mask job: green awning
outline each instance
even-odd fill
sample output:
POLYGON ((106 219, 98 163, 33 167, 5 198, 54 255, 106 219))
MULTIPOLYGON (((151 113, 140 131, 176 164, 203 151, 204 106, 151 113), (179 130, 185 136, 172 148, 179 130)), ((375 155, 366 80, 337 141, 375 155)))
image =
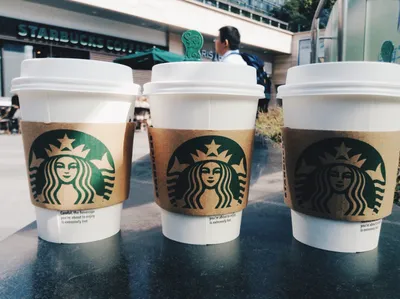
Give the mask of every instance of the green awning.
POLYGON ((184 56, 170 52, 159 49, 155 47, 142 52, 139 52, 115 59, 114 62, 117 63, 129 66, 133 69, 142 70, 151 70, 154 65, 162 63, 177 62, 184 61, 184 56))

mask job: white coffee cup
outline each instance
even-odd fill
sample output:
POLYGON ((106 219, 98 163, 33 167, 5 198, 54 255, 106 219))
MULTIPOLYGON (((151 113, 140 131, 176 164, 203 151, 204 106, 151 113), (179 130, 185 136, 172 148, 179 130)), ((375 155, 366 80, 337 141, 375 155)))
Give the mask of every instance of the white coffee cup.
MULTIPOLYGON (((372 62, 341 62, 339 63, 325 63, 301 66, 289 69, 285 86, 279 87, 278 96, 283 99, 284 117, 284 126, 293 129, 340 131, 381 132, 400 131, 400 124, 398 117, 400 110, 400 84, 398 80, 400 76, 400 65, 372 62)), ((378 229, 362 231, 361 226, 364 222, 354 222, 342 221, 319 218, 304 214, 291 210, 292 220, 293 236, 299 241, 310 246, 322 249, 339 252, 360 252, 372 250, 377 247, 379 239, 382 220, 376 220, 374 224, 378 229)))
MULTIPOLYGON (((206 62, 181 62, 175 63, 161 64, 153 67, 152 82, 144 85, 144 94, 148 96, 151 108, 152 122, 154 128, 197 130, 245 130, 254 128, 258 103, 258 99, 263 97, 263 87, 256 85, 256 71, 253 67, 230 64, 206 62)), ((232 214, 231 222, 215 224, 210 224, 209 216, 190 216, 171 212, 161 209, 162 225, 163 234, 168 238, 182 243, 203 245, 208 244, 217 244, 231 241, 239 236, 242 215, 242 211, 232 214)))
MULTIPOLYGON (((21 67, 21 77, 12 80, 12 93, 18 94, 20 102, 22 121, 50 123, 54 122, 67 123, 122 123, 128 121, 128 115, 141 88, 133 83, 132 69, 122 65, 91 60, 48 58, 44 59, 31 59, 23 61, 21 67)), ((123 203, 119 203, 108 207, 90 210, 94 216, 89 222, 84 224, 74 223, 63 224, 60 217, 63 212, 35 207, 39 237, 47 241, 57 243, 82 243, 105 239, 117 233, 120 229, 120 220, 123 203)))

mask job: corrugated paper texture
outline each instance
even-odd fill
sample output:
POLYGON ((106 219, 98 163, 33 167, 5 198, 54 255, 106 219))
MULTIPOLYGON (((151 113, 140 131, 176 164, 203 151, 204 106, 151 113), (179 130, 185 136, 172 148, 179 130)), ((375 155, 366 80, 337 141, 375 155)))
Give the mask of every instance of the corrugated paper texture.
POLYGON ((318 217, 359 222, 380 219, 390 215, 392 210, 399 154, 400 132, 348 132, 303 130, 283 128, 284 151, 283 160, 285 183, 285 203, 291 208, 302 213, 318 217))
POLYGON ((181 130, 150 128, 149 132, 155 193, 157 204, 164 209, 173 212, 191 215, 218 215, 241 211, 247 206, 250 178, 250 173, 254 136, 254 130, 217 131, 211 130, 181 130))
POLYGON ((133 139, 135 127, 135 123, 109 123, 105 124, 83 123, 56 123, 22 122, 23 139, 28 176, 30 182, 32 203, 36 206, 53 210, 80 210, 101 208, 117 204, 128 198, 130 186, 130 178, 133 144, 133 139))

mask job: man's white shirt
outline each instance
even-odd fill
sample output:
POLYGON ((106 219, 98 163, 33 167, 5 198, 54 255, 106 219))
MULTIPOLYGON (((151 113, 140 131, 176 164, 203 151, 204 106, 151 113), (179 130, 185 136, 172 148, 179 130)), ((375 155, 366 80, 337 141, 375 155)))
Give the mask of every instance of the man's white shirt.
POLYGON ((236 64, 243 65, 247 65, 247 63, 245 62, 240 54, 239 50, 231 50, 229 51, 228 51, 221 57, 220 62, 236 64))

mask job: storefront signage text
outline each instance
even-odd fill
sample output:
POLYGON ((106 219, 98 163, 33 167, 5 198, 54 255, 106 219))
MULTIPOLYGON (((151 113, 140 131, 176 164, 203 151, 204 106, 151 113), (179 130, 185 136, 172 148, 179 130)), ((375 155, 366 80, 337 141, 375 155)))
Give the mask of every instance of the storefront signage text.
POLYGON ((202 49, 201 52, 202 57, 206 59, 212 60, 215 61, 213 60, 218 60, 218 58, 217 53, 211 50, 202 49))
POLYGON ((70 45, 78 45, 85 48, 100 49, 106 49, 109 51, 127 53, 132 53, 138 50, 137 47, 138 45, 132 42, 113 38, 105 38, 101 36, 93 34, 79 32, 71 30, 62 30, 46 26, 35 25, 24 23, 18 24, 18 36, 20 37, 38 40, 57 42, 70 45))

